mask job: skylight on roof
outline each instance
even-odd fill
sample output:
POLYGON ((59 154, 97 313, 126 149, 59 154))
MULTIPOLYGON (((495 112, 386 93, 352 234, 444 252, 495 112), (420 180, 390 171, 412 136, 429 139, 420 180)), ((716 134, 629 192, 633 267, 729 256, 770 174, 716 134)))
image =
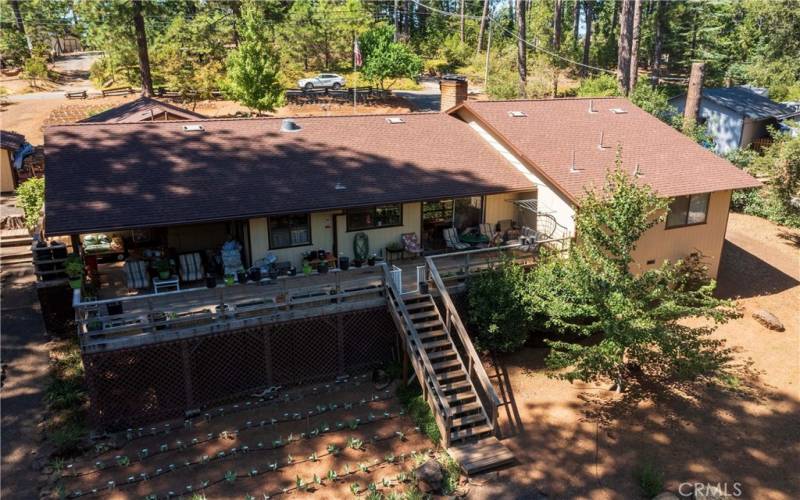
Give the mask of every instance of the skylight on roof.
POLYGON ((405 119, 398 117, 386 117, 386 122, 390 124, 401 124, 405 123, 405 119))
POLYGON ((201 131, 205 131, 204 127, 202 125, 196 124, 193 124, 189 125, 184 125, 183 128, 184 131, 195 132, 201 131))
POLYGON ((611 108, 610 111, 611 111, 615 114, 626 114, 627 112, 627 111, 621 108, 611 108))
POLYGON ((521 111, 509 111, 508 114, 511 117, 516 118, 527 117, 527 115, 525 112, 521 111))

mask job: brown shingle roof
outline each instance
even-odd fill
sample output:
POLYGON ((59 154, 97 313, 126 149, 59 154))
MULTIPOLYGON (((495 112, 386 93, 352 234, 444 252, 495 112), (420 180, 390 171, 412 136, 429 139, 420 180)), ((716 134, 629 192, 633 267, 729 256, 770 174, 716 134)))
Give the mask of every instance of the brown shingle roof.
POLYGON ((5 149, 9 149, 15 151, 21 147, 25 142, 25 136, 19 133, 11 131, 0 130, 0 148, 5 149))
MULTIPOLYGON (((664 197, 760 186, 759 182, 749 175, 623 98, 592 99, 595 113, 589 113, 589 99, 568 99, 493 101, 468 101, 461 109, 472 112, 486 127, 498 134, 515 152, 576 202, 590 186, 603 186, 606 170, 614 165, 618 145, 622 146, 623 165, 633 173, 638 162, 641 181, 649 184, 664 197), (510 111, 523 111, 527 117, 517 118, 509 116, 510 111), (573 149, 577 173, 570 173, 573 149), (599 149, 601 132, 605 148, 599 149), (614 113, 611 109, 622 109, 624 113, 614 113)), ((459 113, 459 107, 450 112, 459 113)))
POLYGON ((134 100, 96 114, 81 121, 83 123, 98 123, 102 122, 111 123, 134 123, 151 120, 152 116, 156 116, 166 113, 177 117, 184 120, 194 120, 207 118, 205 116, 171 104, 143 96, 134 100))
POLYGON ((294 118, 303 130, 293 133, 280 132, 281 119, 234 119, 126 124, 83 124, 49 127, 44 131, 47 161, 46 230, 50 235, 134 227, 145 227, 327 209, 531 189, 531 183, 482 140, 464 122, 442 113, 402 115, 404 124, 390 124, 380 115, 294 118), (191 124, 202 125, 204 132, 186 132, 183 126, 191 124))

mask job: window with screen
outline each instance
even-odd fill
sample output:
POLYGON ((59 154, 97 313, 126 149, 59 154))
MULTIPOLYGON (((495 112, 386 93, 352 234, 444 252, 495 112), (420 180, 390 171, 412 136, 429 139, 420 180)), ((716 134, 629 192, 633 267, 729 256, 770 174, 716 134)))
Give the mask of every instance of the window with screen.
POLYGON ((289 215, 269 217, 269 240, 271 249, 276 249, 307 245, 311 244, 310 218, 308 214, 300 215, 289 215))
POLYGON ((402 225, 402 204, 390 204, 364 208, 352 209, 347 211, 347 227, 348 231, 382 228, 402 225))
POLYGON ((706 193, 694 195, 678 197, 673 200, 669 208, 669 213, 667 217, 666 228, 672 228, 702 224, 706 222, 710 195, 706 193))

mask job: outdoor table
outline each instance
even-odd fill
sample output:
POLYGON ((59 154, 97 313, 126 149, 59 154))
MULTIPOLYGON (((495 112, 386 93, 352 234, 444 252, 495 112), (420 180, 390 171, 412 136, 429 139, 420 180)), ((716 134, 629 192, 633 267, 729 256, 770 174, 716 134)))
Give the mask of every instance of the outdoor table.
POLYGON ((467 233, 460 235, 460 241, 472 245, 476 245, 484 243, 488 244, 490 240, 487 236, 477 233, 467 233))

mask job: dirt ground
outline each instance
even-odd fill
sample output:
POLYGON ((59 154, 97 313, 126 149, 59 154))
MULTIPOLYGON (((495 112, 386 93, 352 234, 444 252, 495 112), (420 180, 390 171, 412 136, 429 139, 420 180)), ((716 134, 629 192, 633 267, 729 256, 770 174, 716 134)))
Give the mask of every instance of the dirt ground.
MULTIPOLYGON (((538 489, 552 498, 640 498, 640 491, 634 472, 645 463, 663 473, 665 488, 675 493, 692 491, 682 482, 719 484, 733 494, 737 482, 745 499, 800 499, 800 390, 800 330, 797 311, 800 304, 800 232, 785 230, 762 219, 731 213, 717 291, 721 296, 738 297, 744 316, 720 327, 714 335, 733 347, 741 376, 727 387, 702 383, 667 388, 637 387, 618 398, 607 390, 608 386, 572 384, 547 378, 543 368, 544 349, 527 349, 501 360, 501 378, 494 378, 512 403, 500 409, 505 444, 519 457, 520 465, 473 479, 470 498, 532 498, 538 489), (750 316, 756 308, 764 308, 779 316, 786 328, 785 332, 768 331, 750 316)), ((486 367, 491 376, 495 368, 486 367)))
POLYGON ((384 390, 376 389, 368 379, 356 378, 342 384, 319 385, 316 393, 292 391, 290 400, 259 401, 255 399, 212 409, 193 419, 190 427, 181 422, 173 422, 171 431, 167 432, 163 424, 123 432, 124 446, 63 464, 63 483, 66 493, 82 494, 82 498, 141 498, 152 494, 164 499, 170 492, 180 493, 202 492, 209 498, 243 498, 248 494, 258 498, 279 495, 285 487, 294 496, 308 496, 312 498, 339 498, 352 496, 351 485, 356 482, 362 492, 373 482, 382 492, 403 491, 412 485, 398 480, 398 474, 408 474, 415 466, 415 455, 422 457, 432 446, 431 442, 416 430, 409 417, 400 413, 401 407, 394 395, 394 386, 384 390), (316 492, 297 491, 298 477, 316 492), (353 437, 362 441, 361 449, 347 445, 353 437), (340 479, 333 481, 326 478, 330 470, 336 471, 340 479), (238 477, 225 480, 226 474, 235 473, 238 477))

